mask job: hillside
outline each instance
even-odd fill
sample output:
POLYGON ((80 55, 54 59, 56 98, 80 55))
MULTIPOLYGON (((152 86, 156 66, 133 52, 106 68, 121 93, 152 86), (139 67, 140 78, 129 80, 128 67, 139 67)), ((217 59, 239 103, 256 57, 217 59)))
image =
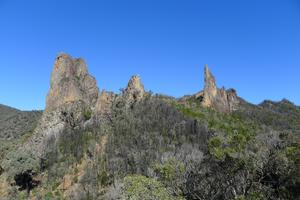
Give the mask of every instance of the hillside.
POLYGON ((33 130, 35 127, 38 120, 41 116, 42 112, 40 111, 22 111, 6 106, 0 104, 0 137, 1 139, 5 139, 16 138, 25 134, 33 130))
POLYGON ((245 200, 268 199, 300 199, 300 144, 299 140, 300 108, 286 100, 279 102, 266 101, 259 105, 253 105, 242 99, 234 89, 217 88, 215 77, 205 65, 205 88, 197 94, 185 96, 179 99, 146 91, 140 76, 133 76, 120 94, 99 90, 95 80, 89 73, 84 60, 73 58, 65 53, 56 57, 51 78, 50 88, 46 101, 46 108, 44 112, 23 112, 10 108, 1 106, 0 119, 1 136, 5 148, 0 148, 0 199, 8 200, 19 199, 28 199, 117 200, 159 200, 234 199, 245 200))

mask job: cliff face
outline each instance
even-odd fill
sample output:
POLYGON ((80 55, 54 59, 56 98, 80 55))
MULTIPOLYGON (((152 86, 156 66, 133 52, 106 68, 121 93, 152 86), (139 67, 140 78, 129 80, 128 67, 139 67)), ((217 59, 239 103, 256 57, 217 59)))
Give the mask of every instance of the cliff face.
POLYGON ((69 103, 81 101, 89 105, 94 106, 97 100, 98 96, 98 89, 96 84, 96 80, 90 75, 89 75, 86 64, 83 59, 74 59, 66 54, 60 54, 56 59, 51 77, 51 83, 50 90, 47 97, 46 104, 46 111, 50 111, 55 109, 61 106, 69 103))
POLYGON ((205 86, 203 91, 197 94, 196 93, 196 98, 200 99, 201 103, 202 106, 206 107, 210 107, 218 111, 223 112, 231 112, 237 109, 239 102, 238 97, 235 90, 233 89, 225 90, 224 86, 221 89, 217 88, 215 77, 213 75, 210 71, 207 65, 206 65, 204 70, 205 80, 205 86))
POLYGON ((254 199, 258 193, 262 199, 298 199, 299 193, 297 189, 299 167, 297 166, 299 154, 299 140, 293 135, 300 134, 300 108, 285 100, 278 102, 267 101, 257 106, 248 103, 239 98, 233 89, 227 90, 218 88, 214 76, 206 65, 205 70, 205 86, 203 91, 195 95, 179 99, 162 95, 151 95, 146 92, 139 76, 132 76, 126 88, 119 94, 103 91, 99 95, 95 79, 89 75, 86 65, 82 59, 75 59, 63 53, 56 59, 51 78, 51 86, 47 99, 46 109, 37 125, 31 123, 33 115, 24 116, 17 110, 0 106, 0 135, 21 127, 22 131, 6 140, 1 137, 0 144, 0 200, 22 199, 26 196, 30 199, 49 199, 49 194, 55 199, 131 199, 135 194, 137 199, 184 199, 188 200, 201 199, 254 199), (23 130, 27 130, 23 123, 29 121, 30 132, 23 135, 23 130), (200 104, 214 109, 199 109, 200 104), (20 126, 14 122, 24 120, 20 126), (233 116, 229 113, 238 109, 233 116), (286 191, 280 195, 277 191, 286 191), (249 195, 245 196, 248 187, 249 195), (2 126, 9 122, 9 126, 2 126), (36 127, 32 134, 32 127, 36 127), (278 173, 274 175, 274 168, 278 173))
POLYGON ((42 157, 45 149, 49 140, 55 140, 59 138, 61 134, 67 130, 78 130, 83 128, 87 120, 91 118, 96 107, 98 101, 99 92, 96 81, 88 72, 87 66, 84 60, 79 58, 73 58, 66 54, 60 54, 55 61, 51 77, 50 89, 46 101, 46 108, 35 130, 32 138, 30 138, 29 142, 25 144, 25 149, 29 151, 34 152, 40 157, 42 157))

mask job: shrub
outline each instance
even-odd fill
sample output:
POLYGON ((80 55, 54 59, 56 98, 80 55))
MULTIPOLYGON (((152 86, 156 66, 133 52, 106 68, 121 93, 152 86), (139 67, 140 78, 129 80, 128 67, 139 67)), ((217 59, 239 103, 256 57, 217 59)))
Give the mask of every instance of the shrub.
POLYGON ((37 173, 39 170, 40 164, 39 159, 32 154, 28 152, 22 151, 14 151, 9 153, 8 153, 6 157, 7 158, 3 163, 3 167, 5 171, 7 171, 10 177, 14 177, 15 175, 24 173, 30 171, 33 173, 37 173))
POLYGON ((48 192, 45 196, 45 200, 53 200, 54 198, 54 196, 52 192, 48 192))
POLYGON ((84 114, 84 118, 86 121, 90 119, 91 119, 92 115, 92 111, 89 109, 85 111, 84 114))
POLYGON ((102 170, 98 175, 98 180, 99 180, 101 185, 104 186, 108 186, 110 181, 110 180, 109 176, 105 170, 102 170))
POLYGON ((157 164, 155 165, 155 169, 160 175, 163 181, 167 182, 171 182, 175 180, 178 177, 182 176, 186 170, 185 167, 185 165, 181 162, 175 159, 176 158, 172 158, 163 164, 157 164))
POLYGON ((173 200, 174 198, 168 192, 160 182, 152 178, 148 178, 144 176, 138 175, 132 175, 134 176, 129 176, 125 177, 124 182, 125 182, 124 187, 125 199, 128 200, 142 200, 140 199, 147 200, 151 200, 155 199, 160 200, 173 200))
POLYGON ((299 166, 300 164, 300 144, 296 144, 298 145, 291 146, 286 148, 286 154, 290 161, 293 162, 294 162, 295 165, 299 166))
POLYGON ((215 157, 220 160, 225 158, 226 153, 226 149, 222 147, 222 143, 221 138, 217 136, 218 137, 213 137, 209 140, 208 145, 210 154, 214 156, 215 157))

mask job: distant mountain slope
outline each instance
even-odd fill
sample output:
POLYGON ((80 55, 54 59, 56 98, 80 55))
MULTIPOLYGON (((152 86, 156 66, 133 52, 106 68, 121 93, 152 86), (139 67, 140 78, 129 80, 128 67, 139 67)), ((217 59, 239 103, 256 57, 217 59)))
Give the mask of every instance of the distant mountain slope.
POLYGON ((260 104, 258 105, 273 112, 275 112, 279 114, 287 115, 291 116, 291 115, 295 117, 299 117, 300 119, 300 107, 298 106, 297 106, 288 100, 286 99, 284 99, 278 102, 267 100, 264 101, 260 104))
POLYGON ((17 112, 18 114, 18 110, 14 108, 0 104, 0 119, 3 120, 7 119, 16 114, 17 112))
POLYGON ((288 130, 292 131, 296 133, 300 133, 300 108, 287 100, 284 100, 277 102, 267 100, 258 105, 254 105, 247 102, 243 100, 240 101, 240 109, 236 112, 244 118, 246 119, 250 119, 254 121, 259 124, 271 127, 272 129, 279 130, 288 130))
POLYGON ((40 111, 22 111, 3 105, 0 104, 0 138, 3 139, 9 139, 18 137, 28 132, 32 131, 35 127, 38 120, 41 116, 42 112, 40 111))

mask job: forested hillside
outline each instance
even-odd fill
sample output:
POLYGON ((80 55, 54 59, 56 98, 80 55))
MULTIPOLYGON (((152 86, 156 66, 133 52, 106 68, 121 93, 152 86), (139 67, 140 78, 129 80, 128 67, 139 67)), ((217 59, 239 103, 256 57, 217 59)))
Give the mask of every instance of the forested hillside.
POLYGON ((21 132, 13 132, 13 137, 5 137, 6 133, 18 126, 1 126, 3 143, 6 147, 1 146, 0 169, 0 198, 5 200, 26 199, 118 200, 179 200, 236 199, 240 200, 289 199, 294 200, 300 198, 300 142, 299 137, 300 111, 299 107, 286 100, 279 102, 266 101, 259 105, 253 105, 238 97, 236 91, 232 89, 217 88, 215 79, 206 65, 205 70, 205 89, 197 94, 177 99, 172 97, 146 92, 139 76, 133 76, 124 90, 119 94, 105 91, 99 92, 93 77, 89 75, 84 61, 63 54, 56 59, 51 79, 51 86, 47 99, 46 109, 40 118, 40 112, 27 113, 30 119, 15 116, 19 111, 5 107, 0 115, 2 121, 12 118, 25 127, 21 132))

